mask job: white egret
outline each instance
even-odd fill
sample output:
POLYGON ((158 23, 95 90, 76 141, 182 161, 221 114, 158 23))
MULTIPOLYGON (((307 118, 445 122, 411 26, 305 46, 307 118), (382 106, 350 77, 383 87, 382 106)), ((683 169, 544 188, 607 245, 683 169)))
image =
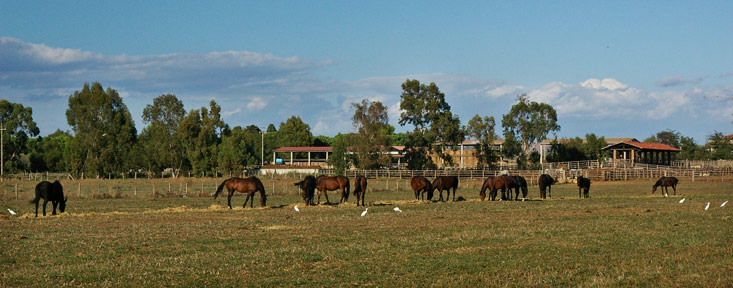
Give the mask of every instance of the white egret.
POLYGON ((728 202, 727 200, 721 204, 720 207, 724 207, 728 202))
POLYGON ((368 208, 365 208, 365 209, 361 214, 362 217, 366 215, 368 210, 368 208))
POLYGON ((710 202, 708 202, 704 209, 706 211, 707 211, 710 205, 710 202))
POLYGON ((685 200, 685 198, 681 198, 683 199, 679 200, 679 203, 682 204, 685 200))
POLYGON ((393 210, 397 212, 401 212, 399 213, 403 212, 402 209, 401 211, 399 207, 395 207, 393 210))
POLYGON ((14 211, 10 209, 7 209, 11 215, 15 215, 18 214, 14 211))
POLYGON ((299 212, 299 209, 297 205, 295 205, 294 208, 295 211, 298 212, 299 212))

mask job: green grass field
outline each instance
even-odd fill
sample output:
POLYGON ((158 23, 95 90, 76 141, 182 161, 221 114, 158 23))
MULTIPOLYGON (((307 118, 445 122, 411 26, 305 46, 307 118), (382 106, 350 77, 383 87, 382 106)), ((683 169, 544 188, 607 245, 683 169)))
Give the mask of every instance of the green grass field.
MULTIPOLYGON (((678 195, 668 198, 650 194, 652 181, 593 183, 590 199, 578 199, 577 188, 572 184, 555 185, 551 200, 539 201, 537 187, 530 187, 530 201, 478 202, 478 183, 462 183, 457 195, 466 201, 439 203, 416 202, 403 183, 374 183, 367 194, 368 214, 360 218, 363 209, 351 203, 334 206, 305 207, 300 197, 286 185, 292 181, 284 179, 276 184, 281 190, 269 196, 267 208, 241 209, 244 198, 241 194, 232 199, 234 210, 226 209, 226 197, 210 198, 212 180, 203 193, 191 188, 188 197, 179 197, 177 192, 153 197, 150 191, 139 188, 137 197, 130 194, 129 184, 146 181, 138 180, 115 184, 126 189, 119 197, 78 197, 73 184, 65 184, 66 195, 71 195, 66 213, 56 216, 33 218, 32 196, 26 188, 17 201, 6 182, 0 214, 0 287, 100 286, 116 287, 199 286, 336 286, 423 287, 427 286, 460 287, 504 286, 522 287, 553 286, 602 287, 616 286, 733 287, 733 202, 721 208, 722 202, 733 198, 733 181, 703 182, 681 181, 678 195), (19 215, 9 216, 7 208, 17 211, 19 215), (707 202, 711 203, 708 212, 703 209, 707 202), (393 207, 400 207, 403 213, 394 212, 393 207), (292 209, 298 203, 300 213, 292 209)), ((331 202, 337 200, 337 193, 330 193, 331 202)), ((160 181, 161 190, 167 190, 167 185, 160 181)), ((254 206, 260 207, 258 194, 254 206)))

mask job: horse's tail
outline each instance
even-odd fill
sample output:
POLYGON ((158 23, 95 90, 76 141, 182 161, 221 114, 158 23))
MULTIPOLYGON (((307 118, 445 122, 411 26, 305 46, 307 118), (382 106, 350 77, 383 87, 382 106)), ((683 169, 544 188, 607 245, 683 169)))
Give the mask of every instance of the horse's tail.
POLYGON ((223 189, 223 188, 225 185, 230 179, 226 179, 228 180, 224 180, 218 187, 215 193, 214 198, 215 199, 217 198, 219 194, 223 189))
POLYGON ((31 200, 30 201, 29 203, 33 204, 37 204, 39 201, 42 195, 39 190, 39 189, 38 185, 35 190, 35 198, 31 200))

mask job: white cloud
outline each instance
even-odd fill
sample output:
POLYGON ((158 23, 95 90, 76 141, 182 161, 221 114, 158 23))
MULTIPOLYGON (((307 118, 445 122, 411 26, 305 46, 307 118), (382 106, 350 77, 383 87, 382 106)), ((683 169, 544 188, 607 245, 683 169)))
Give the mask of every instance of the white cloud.
POLYGON ((261 110, 265 108, 267 106, 267 102, 261 97, 252 97, 250 101, 247 105, 247 107, 250 111, 255 110, 261 110))
POLYGON ((228 117, 242 112, 242 109, 240 108, 236 108, 236 109, 229 111, 225 111, 221 112, 221 115, 224 117, 228 117))

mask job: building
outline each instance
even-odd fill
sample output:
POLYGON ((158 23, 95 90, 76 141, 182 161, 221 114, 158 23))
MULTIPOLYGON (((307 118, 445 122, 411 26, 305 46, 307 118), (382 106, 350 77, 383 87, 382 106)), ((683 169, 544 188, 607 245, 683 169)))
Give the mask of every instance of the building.
POLYGON ((666 144, 658 143, 649 143, 634 141, 623 141, 603 148, 604 151, 610 151, 612 161, 613 160, 630 160, 631 164, 640 163, 667 165, 671 164, 673 153, 679 153, 680 149, 671 146, 666 144))

